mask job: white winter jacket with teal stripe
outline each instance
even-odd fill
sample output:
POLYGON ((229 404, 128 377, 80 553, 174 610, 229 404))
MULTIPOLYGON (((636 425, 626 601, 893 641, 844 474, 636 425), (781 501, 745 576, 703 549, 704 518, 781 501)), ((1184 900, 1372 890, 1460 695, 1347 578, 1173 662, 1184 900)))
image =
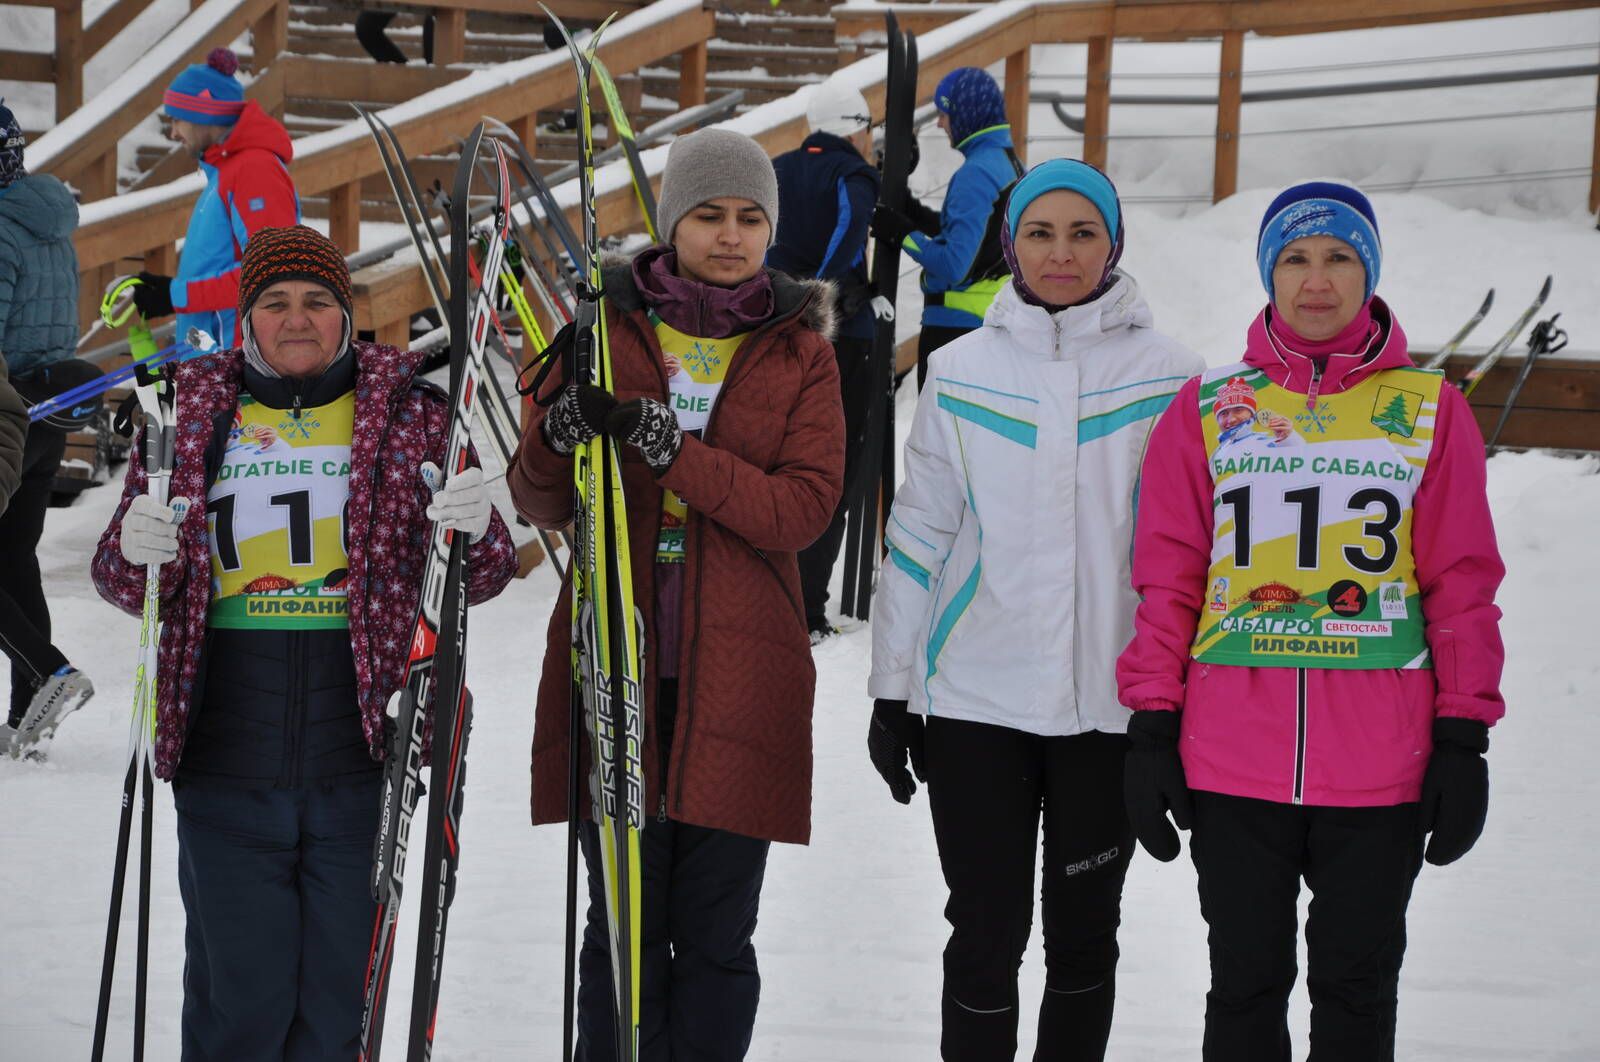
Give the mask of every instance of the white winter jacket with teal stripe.
POLYGON ((914 711, 1052 735, 1126 730, 1128 711, 1119 705, 1113 665, 1132 635, 1135 604, 1129 568, 1139 469, 1152 426, 1181 384, 1204 369, 1201 358, 1153 329, 1153 317, 1132 279, 1123 274, 1098 301, 1052 314, 1022 301, 1009 284, 991 306, 983 326, 934 353, 904 454, 904 474, 888 522, 888 553, 874 611, 871 696, 907 700, 914 711))

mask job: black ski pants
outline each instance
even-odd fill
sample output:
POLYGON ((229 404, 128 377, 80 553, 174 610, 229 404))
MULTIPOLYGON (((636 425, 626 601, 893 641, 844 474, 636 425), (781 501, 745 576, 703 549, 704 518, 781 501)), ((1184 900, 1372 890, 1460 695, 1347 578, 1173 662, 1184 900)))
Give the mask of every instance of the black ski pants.
MULTIPOLYGON (((252 789, 180 780, 173 786, 179 847, 179 884, 186 915, 182 1062, 326 1062, 357 1057, 362 1020, 365 975, 377 910, 370 894, 373 840, 378 826, 380 774, 373 773, 360 780, 291 789, 252 789)), ((404 1025, 389 1038, 403 1040, 404 1025)))
POLYGON ((1367 808, 1298 806, 1197 791, 1190 851, 1197 870, 1202 913, 1208 924, 1212 983, 1207 999, 1203 1057, 1209 1062, 1289 1062, 1292 1056, 1286 1017, 1289 996, 1297 977, 1298 895, 1302 876, 1312 893, 1306 928, 1308 968, 1307 985, 1311 1003, 1309 1062, 1393 1062, 1398 978, 1405 947, 1405 912, 1422 859, 1423 837, 1417 804, 1367 808))
MULTIPOLYGON (((737 1062, 745 1057, 751 1041, 760 992, 760 978, 752 940, 770 842, 650 816, 641 834, 642 898, 640 1062, 737 1062)), ((579 835, 586 864, 590 899, 579 959, 578 1020, 576 1062, 614 1062, 617 1058, 609 937, 596 826, 584 822, 579 835)))
POLYGON ((7 559, 0 567, 0 646, 11 660, 11 715, 14 720, 21 718, 40 682, 68 661, 51 643, 51 618, 43 588, 37 552, 52 491, 52 482, 65 449, 66 433, 44 424, 31 424, 24 448, 21 483, 0 516, 0 551, 7 559))
POLYGON ((945 914, 953 929, 944 953, 941 1056, 947 1062, 1004 1062, 1016 1056, 1019 1016, 1018 973, 1032 926, 1034 877, 1041 813, 1044 827, 1042 899, 1046 984, 1038 1015, 1037 1062, 1097 1062, 1104 1057, 1113 1015, 1121 893, 1135 843, 1123 804, 1123 764, 1129 741, 1124 735, 1093 732, 1064 737, 1044 737, 1001 726, 933 717, 926 724, 927 786, 941 864, 950 895, 945 914))
POLYGON ((826 530, 813 544, 800 552, 797 558, 808 625, 815 629, 825 624, 830 581, 844 537, 847 513, 853 500, 865 485, 854 482, 865 470, 859 468, 864 441, 866 417, 873 388, 870 361, 872 343, 870 339, 839 338, 834 343, 840 381, 845 423, 845 456, 844 479, 846 489, 826 530))

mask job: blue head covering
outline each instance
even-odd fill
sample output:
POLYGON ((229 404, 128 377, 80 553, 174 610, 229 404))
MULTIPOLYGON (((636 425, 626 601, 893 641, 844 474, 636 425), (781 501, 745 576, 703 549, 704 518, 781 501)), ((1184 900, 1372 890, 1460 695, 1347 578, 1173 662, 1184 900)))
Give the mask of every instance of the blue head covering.
POLYGON ((942 78, 935 89, 934 102, 936 108, 950 119, 952 142, 958 147, 974 134, 987 129, 1007 124, 1003 92, 992 76, 980 68, 964 67, 953 70, 942 78))
POLYGON ((1259 272, 1269 298, 1275 298, 1272 276, 1277 259, 1285 246, 1299 238, 1318 235, 1332 236, 1346 243, 1357 253, 1366 271, 1364 301, 1372 299, 1380 274, 1382 249, 1374 210, 1368 198, 1354 186, 1332 181, 1313 181, 1295 185, 1281 192, 1266 210, 1259 229, 1257 255, 1259 272))
POLYGON ((26 140, 12 112, 0 102, 0 187, 8 186, 16 180, 26 175, 24 163, 24 149, 26 140))
POLYGON ((239 63, 234 53, 225 48, 216 48, 208 55, 206 63, 190 65, 177 76, 167 90, 163 99, 165 113, 174 118, 202 125, 228 126, 236 123, 245 106, 243 87, 234 76, 239 63))
POLYGON ((1012 275, 1012 283, 1024 301, 1053 310, 1058 309, 1040 298, 1025 282, 1015 255, 1013 234, 1026 208, 1041 195, 1056 190, 1069 190, 1084 196, 1099 211, 1112 241, 1112 247, 1098 284, 1079 304, 1090 302, 1100 297, 1114 282, 1115 269, 1124 250, 1124 232, 1118 193, 1109 178, 1096 167, 1080 160, 1057 158, 1039 164, 1031 169, 1013 186, 1006 203, 1001 235, 1002 251, 1012 275))

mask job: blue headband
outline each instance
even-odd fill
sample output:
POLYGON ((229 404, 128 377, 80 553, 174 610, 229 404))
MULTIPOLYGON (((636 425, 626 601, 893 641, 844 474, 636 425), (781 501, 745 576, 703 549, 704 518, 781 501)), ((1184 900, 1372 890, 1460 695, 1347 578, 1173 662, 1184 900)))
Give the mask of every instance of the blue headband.
POLYGON ((1274 200, 1265 213, 1258 236, 1258 269, 1269 298, 1275 298, 1272 274, 1284 246, 1300 238, 1319 235, 1331 236, 1349 245, 1358 255, 1365 269, 1364 301, 1371 300, 1380 276, 1382 249, 1374 212, 1369 200, 1357 188, 1332 182, 1309 182, 1287 189, 1274 200))
POLYGON ((1007 220, 1011 232, 1016 233, 1021 215, 1029 204, 1042 195, 1055 190, 1069 190, 1084 196, 1099 212, 1107 228, 1109 238, 1115 241, 1120 230, 1120 206, 1116 190, 1108 178, 1094 166, 1077 159, 1050 159, 1032 168, 1015 184, 1007 203, 1007 220))

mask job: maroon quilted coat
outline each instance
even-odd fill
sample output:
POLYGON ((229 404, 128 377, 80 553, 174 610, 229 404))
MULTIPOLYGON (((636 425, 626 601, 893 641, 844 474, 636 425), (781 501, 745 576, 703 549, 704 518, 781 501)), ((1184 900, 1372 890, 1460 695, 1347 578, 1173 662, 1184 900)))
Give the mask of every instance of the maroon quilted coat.
MULTIPOLYGON (((769 840, 806 844, 810 829, 814 672, 795 556, 827 528, 842 491, 844 427, 836 363, 830 342, 832 295, 826 283, 798 282, 773 273, 776 315, 743 343, 734 356, 702 440, 687 436, 675 462, 657 479, 632 447, 622 448, 634 595, 645 620, 645 767, 647 813, 769 840), (655 555, 664 487, 674 490, 689 506, 678 671, 678 709, 664 787, 656 723, 655 555)), ((563 589, 550 619, 533 742, 533 822, 563 821, 567 814, 571 620, 570 583, 563 589)), ((665 402, 668 388, 661 349, 630 271, 625 267, 604 274, 615 395, 624 400, 645 395, 665 402)), ((538 526, 555 529, 571 520, 574 501, 572 459, 550 451, 536 420, 529 424, 508 479, 517 510, 538 526)))
MULTIPOLYGON (((424 514, 430 496, 417 470, 425 459, 443 465, 450 412, 437 389, 412 385, 422 354, 359 341, 354 344, 357 365, 348 516, 349 621, 364 732, 376 760, 383 755, 383 710, 402 679, 419 595, 430 523, 424 514)), ((177 415, 176 457, 168 496, 189 498, 191 505, 181 527, 179 557, 163 566, 155 772, 170 781, 182 754, 203 644, 212 582, 205 501, 211 474, 204 461, 219 417, 231 418, 237 402, 243 368, 243 353, 230 350, 185 362, 176 367, 177 415)), ((132 498, 146 490, 144 462, 130 459, 121 501, 100 541, 90 572, 103 598, 135 616, 142 610, 146 569, 126 563, 120 551, 121 518, 132 498)), ((473 604, 497 595, 516 572, 515 552, 504 521, 494 512, 488 531, 467 549, 468 597, 473 604)))

